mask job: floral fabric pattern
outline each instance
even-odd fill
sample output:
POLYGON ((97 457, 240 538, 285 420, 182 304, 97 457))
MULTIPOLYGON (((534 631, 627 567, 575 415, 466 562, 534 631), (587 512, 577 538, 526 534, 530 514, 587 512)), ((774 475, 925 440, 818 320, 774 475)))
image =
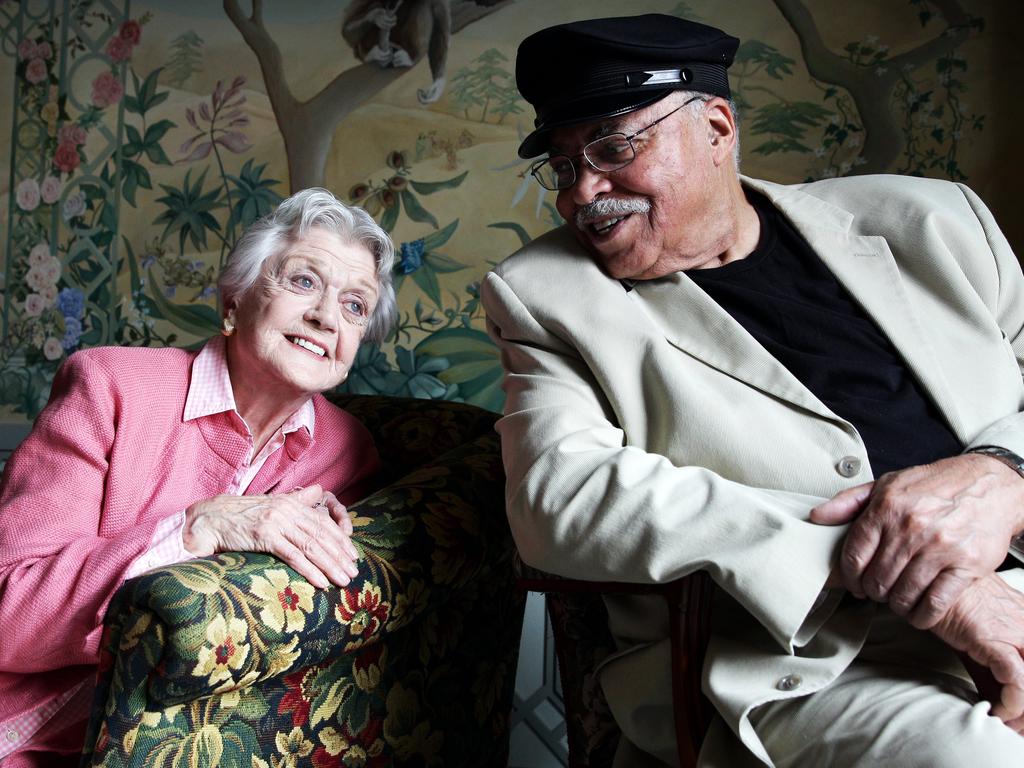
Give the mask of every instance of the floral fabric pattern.
POLYGON ((457 403, 365 396, 339 396, 338 403, 362 420, 376 437, 384 468, 378 489, 351 508, 360 572, 348 587, 317 590, 273 557, 259 553, 224 553, 155 570, 125 584, 112 601, 107 617, 95 705, 82 766, 234 766, 257 767, 506 766, 508 757, 508 727, 525 595, 514 587, 513 547, 504 512, 504 480, 492 413, 457 403))

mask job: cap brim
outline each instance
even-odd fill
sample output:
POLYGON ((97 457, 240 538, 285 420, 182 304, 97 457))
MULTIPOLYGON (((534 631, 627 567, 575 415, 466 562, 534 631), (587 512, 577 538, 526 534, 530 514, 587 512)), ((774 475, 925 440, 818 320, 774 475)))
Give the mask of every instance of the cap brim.
POLYGON ((553 110, 554 113, 524 139, 518 150, 519 157, 526 159, 537 157, 547 151, 551 131, 559 128, 586 123, 631 112, 650 105, 668 96, 674 89, 645 90, 642 95, 637 93, 602 96, 574 102, 563 110, 553 110), (567 116, 559 118, 560 111, 567 116))

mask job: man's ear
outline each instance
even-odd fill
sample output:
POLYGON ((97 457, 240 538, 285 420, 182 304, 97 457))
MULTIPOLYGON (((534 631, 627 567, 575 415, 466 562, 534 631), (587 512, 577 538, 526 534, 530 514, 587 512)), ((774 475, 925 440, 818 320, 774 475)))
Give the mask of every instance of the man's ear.
POLYGON ((728 101, 720 97, 714 97, 705 104, 707 135, 708 141, 712 147, 712 155, 716 167, 732 157, 734 147, 738 138, 736 123, 729 105, 728 101))

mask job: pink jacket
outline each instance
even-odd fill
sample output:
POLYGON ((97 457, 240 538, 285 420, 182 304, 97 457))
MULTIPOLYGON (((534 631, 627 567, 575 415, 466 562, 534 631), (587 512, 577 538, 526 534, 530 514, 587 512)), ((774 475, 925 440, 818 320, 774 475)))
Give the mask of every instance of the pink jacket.
MULTIPOLYGON (((185 350, 105 347, 76 352, 63 364, 54 381, 49 402, 37 419, 32 431, 7 462, 0 490, 0 724, 41 705, 95 673, 105 609, 133 560, 148 548, 156 524, 197 501, 217 495, 227 489, 250 448, 240 418, 232 411, 183 423, 182 417, 194 354, 185 350)), ((372 440, 360 421, 315 395, 315 441, 304 428, 287 435, 284 447, 270 457, 247 489, 248 494, 270 493, 318 483, 348 504, 358 498, 379 462, 372 440)))

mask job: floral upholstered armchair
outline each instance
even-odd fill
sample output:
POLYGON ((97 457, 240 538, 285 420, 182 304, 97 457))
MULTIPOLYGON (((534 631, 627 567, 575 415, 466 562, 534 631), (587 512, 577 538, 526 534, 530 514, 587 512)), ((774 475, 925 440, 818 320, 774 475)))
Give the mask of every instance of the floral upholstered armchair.
POLYGON ((504 513, 502 472, 493 413, 455 403, 366 396, 341 396, 336 401, 366 424, 376 440, 384 469, 375 492, 349 508, 354 517, 354 542, 360 551, 359 575, 346 589, 317 590, 275 558, 257 553, 227 553, 158 569, 125 583, 107 613, 99 682, 82 765, 124 766, 254 767, 507 766, 508 734, 524 598, 515 587, 513 548, 504 513))

